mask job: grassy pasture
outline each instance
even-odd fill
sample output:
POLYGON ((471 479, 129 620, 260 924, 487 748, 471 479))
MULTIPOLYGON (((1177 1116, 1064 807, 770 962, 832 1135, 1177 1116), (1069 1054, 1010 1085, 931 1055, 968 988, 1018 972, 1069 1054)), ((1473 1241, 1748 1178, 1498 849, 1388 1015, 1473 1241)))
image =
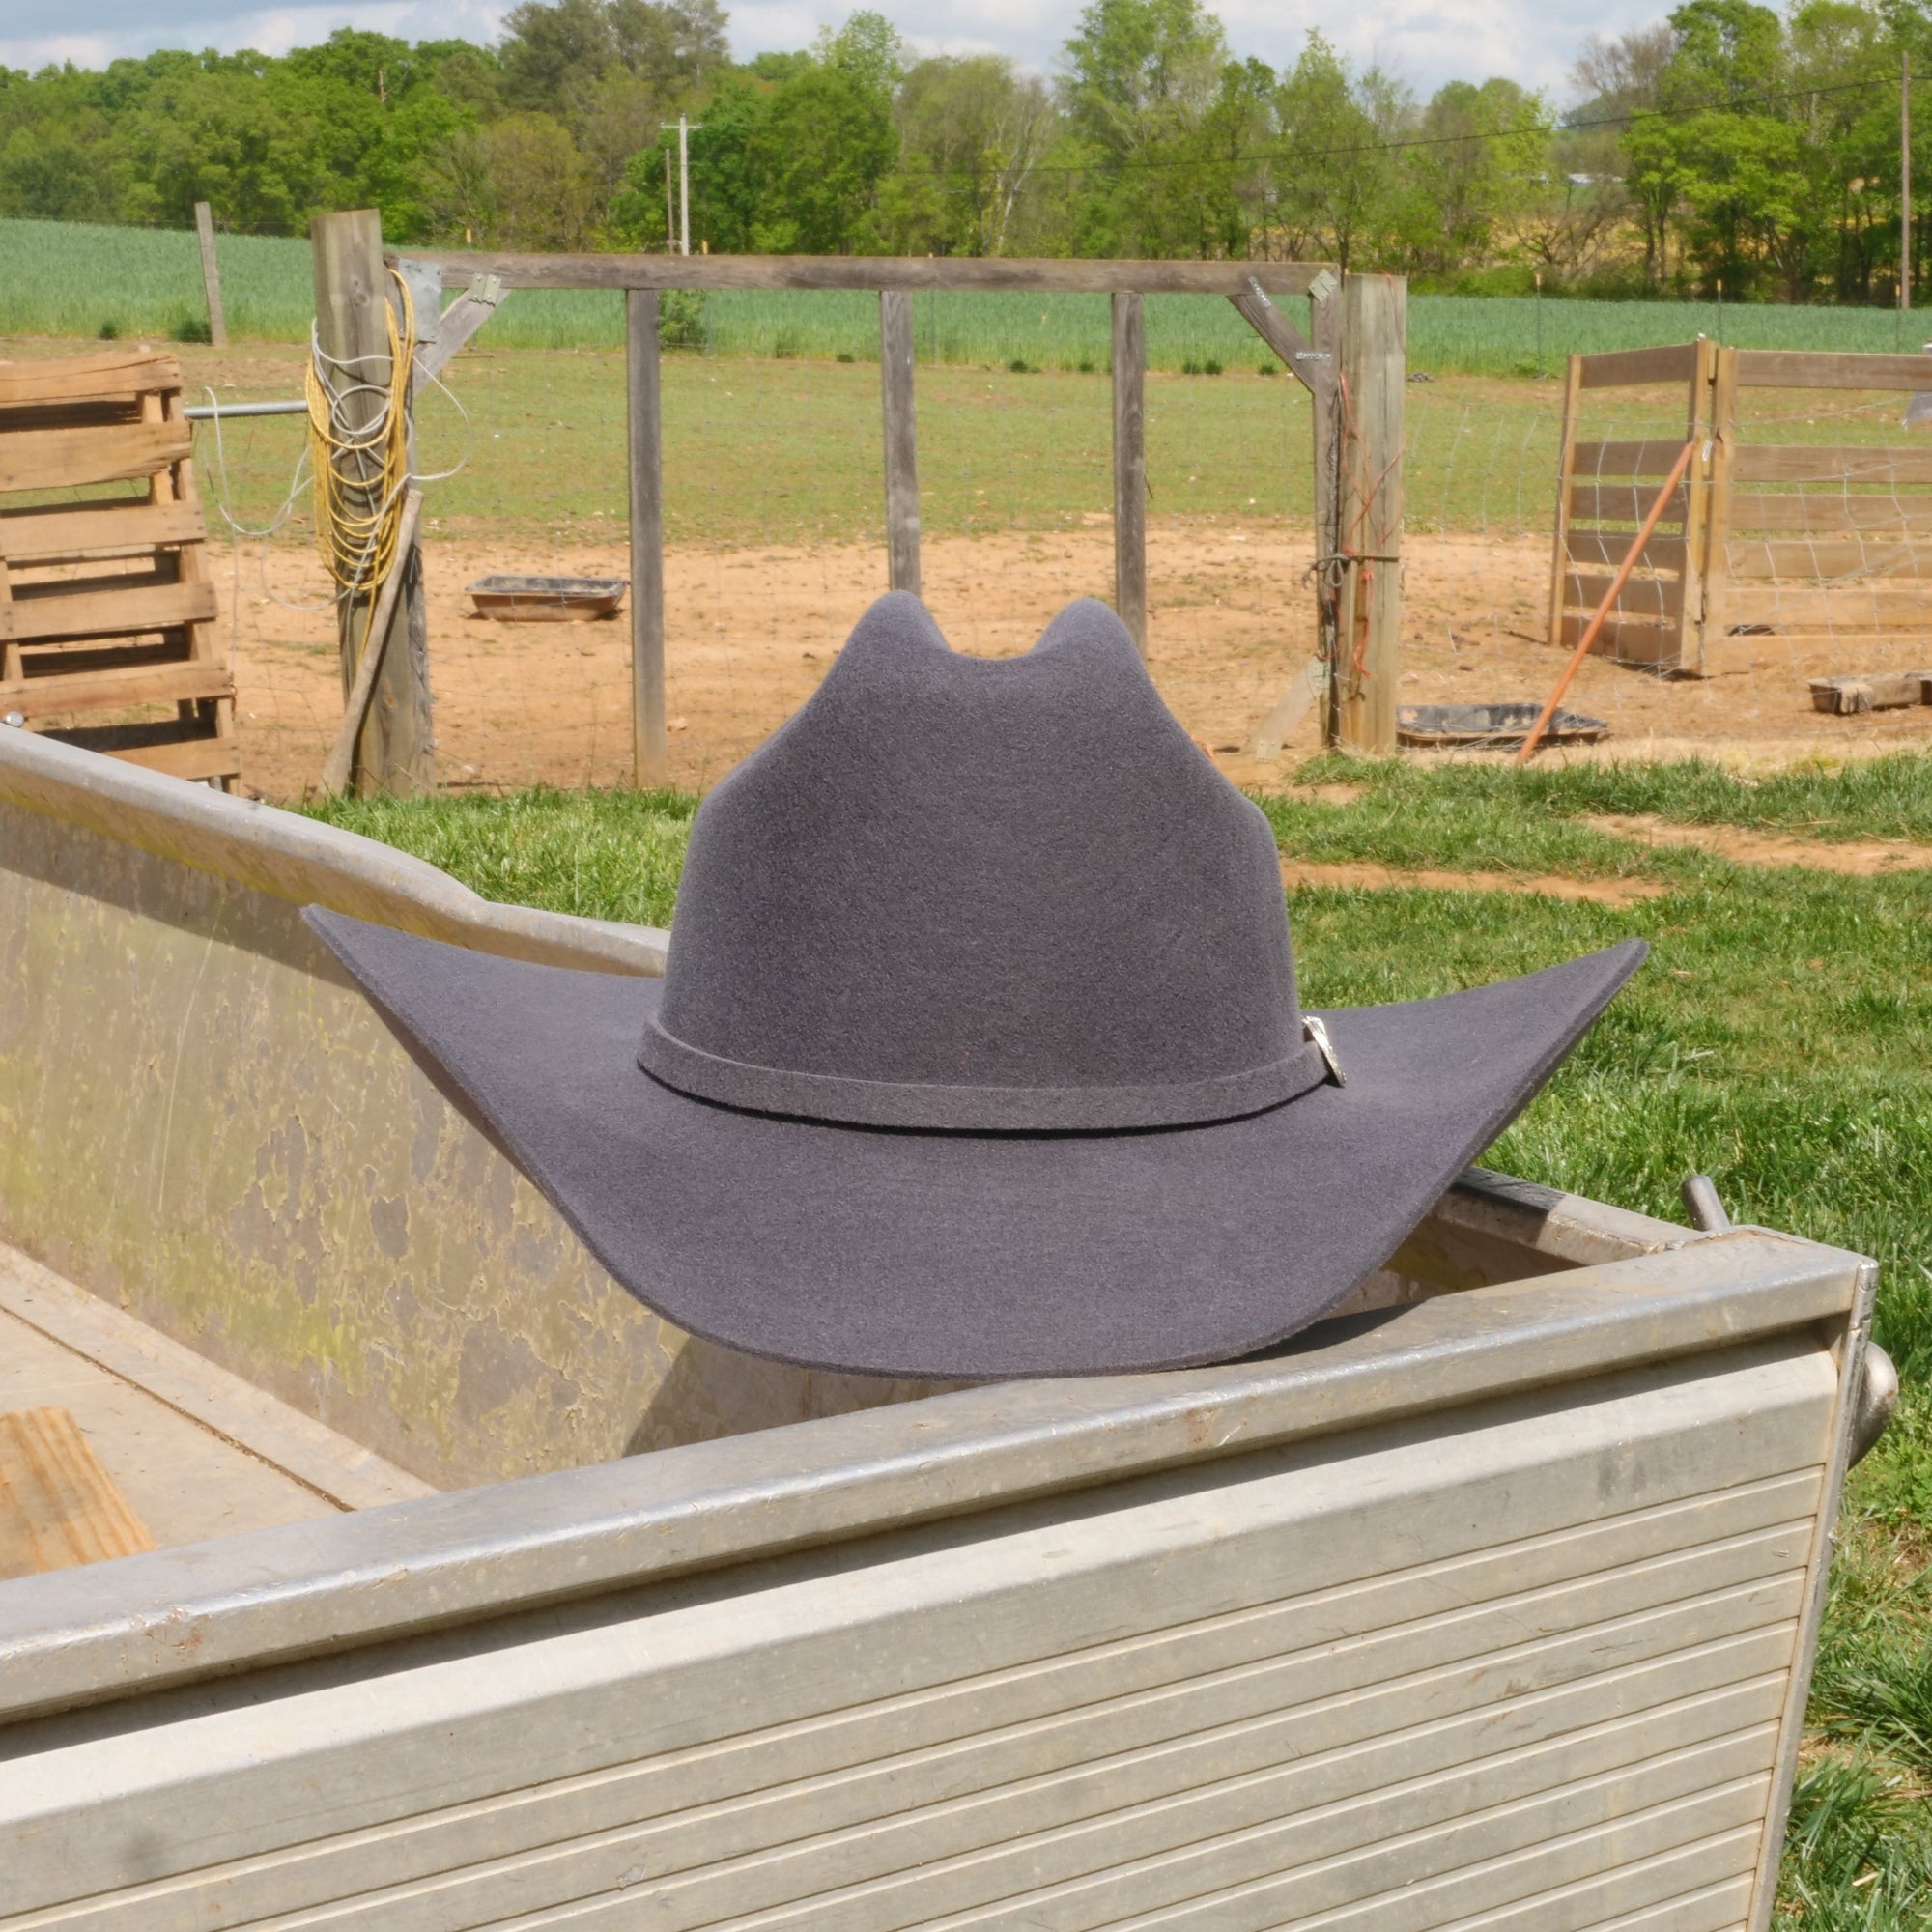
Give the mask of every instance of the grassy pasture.
MULTIPOLYGON (((205 313, 193 233, 4 219, 0 229, 0 334, 96 336, 106 324, 125 336, 174 334, 205 313)), ((1756 305, 1719 312, 1713 304, 1551 300, 1541 303, 1542 367, 1554 373, 1568 354, 1677 342, 1702 331, 1748 347, 1888 351, 1918 346, 1913 327, 1890 310, 1756 305)), ((1012 362, 1069 371, 1107 366, 1110 334, 1104 297, 937 294, 915 301, 917 352, 924 361, 1006 368, 1012 362)), ((694 304, 687 323, 695 340, 716 355, 876 359, 876 301, 865 293, 720 293, 694 304)), ((1530 375, 1538 368, 1538 307, 1533 298, 1413 296, 1409 301, 1411 365, 1435 373, 1530 375)), ((305 342, 313 307, 308 244, 300 239, 222 236, 217 242, 228 326, 236 337, 305 342)), ((608 291, 519 292, 487 327, 481 340, 500 348, 616 348, 622 341, 622 299, 608 291)), ((1219 298, 1159 297, 1147 303, 1150 366, 1178 372, 1188 362, 1252 369, 1264 358, 1252 332, 1219 298)))
MULTIPOLYGON (((1653 812, 1685 824, 1736 824, 1827 839, 1932 837, 1932 760, 1904 757, 1750 781, 1701 764, 1534 772, 1319 760, 1298 778, 1362 787, 1348 805, 1291 791, 1262 799, 1284 849, 1305 857, 1544 874, 1657 876, 1670 891, 1628 909, 1463 893, 1299 890, 1290 901, 1305 994, 1316 1005, 1415 998, 1531 969, 1631 935, 1651 939, 1653 960, 1488 1159, 1506 1170, 1681 1221, 1676 1185, 1693 1168, 1712 1172, 1733 1215, 1872 1253, 1884 1267, 1877 1329, 1907 1383, 1900 1420, 1852 1481, 1813 1698, 1812 1731, 1787 1846, 1781 1924, 1810 1932, 1908 1932, 1932 1918, 1932 874, 1858 878, 1746 867, 1696 851, 1641 846, 1590 828, 1587 812, 1653 812)), ((664 922, 669 917, 694 801, 673 794, 533 792, 503 798, 334 802, 317 814, 424 856, 487 895, 595 917, 664 922)))
MULTIPOLYGON (((672 543, 747 544, 875 540, 883 518, 877 365, 671 354, 663 364, 667 535, 672 543)), ((455 399, 432 389, 418 403, 422 462, 428 471, 461 470, 429 486, 428 514, 446 527, 592 537, 623 518, 625 399, 622 355, 612 350, 507 351, 479 348, 460 356, 445 376, 455 399)), ((918 384, 922 526, 936 535, 1065 526, 1108 513, 1111 500, 1109 377, 1050 369, 1029 374, 945 364, 921 369, 918 384)), ((1312 522, 1313 468, 1308 400, 1297 383, 1238 368, 1217 378, 1154 371, 1148 382, 1148 466, 1153 514, 1312 522)), ((1547 532, 1553 511, 1560 395, 1556 384, 1485 376, 1447 376, 1407 390, 1405 481, 1407 527, 1420 531, 1547 532)), ((1747 436, 1764 441, 1902 442, 1897 397, 1817 396, 1747 390, 1747 436)), ((258 525, 283 494, 301 440, 297 419, 231 422, 222 433, 237 516, 258 525)), ((189 387, 212 382, 231 400, 299 391, 299 352, 260 349, 226 356, 189 346, 182 352, 189 387)), ((1681 436, 1683 396, 1664 389, 1592 392, 1586 436, 1681 436)), ((203 476, 213 478, 213 433, 202 428, 203 476)))

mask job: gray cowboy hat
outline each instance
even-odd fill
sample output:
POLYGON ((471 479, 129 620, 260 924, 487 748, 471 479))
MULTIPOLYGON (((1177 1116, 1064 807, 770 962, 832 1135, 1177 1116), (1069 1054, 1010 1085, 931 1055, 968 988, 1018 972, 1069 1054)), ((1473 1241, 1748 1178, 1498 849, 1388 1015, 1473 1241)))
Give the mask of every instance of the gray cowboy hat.
POLYGON ((503 960, 312 908, 305 915, 417 1055, 484 1122, 619 1283, 688 1332, 790 1363, 893 1376, 973 1378, 1140 1370, 1229 1359, 1283 1339, 1323 1315, 1384 1263, 1472 1157, 1526 1104, 1645 955, 1636 940, 1517 980, 1435 999, 1311 1014, 1299 1008, 1275 842, 1263 813, 1224 780, 1165 709, 1114 613, 1089 601, 1065 609, 1027 656, 997 662, 955 655, 916 599, 895 594, 871 607, 813 698, 710 794, 696 816, 663 982, 503 960))

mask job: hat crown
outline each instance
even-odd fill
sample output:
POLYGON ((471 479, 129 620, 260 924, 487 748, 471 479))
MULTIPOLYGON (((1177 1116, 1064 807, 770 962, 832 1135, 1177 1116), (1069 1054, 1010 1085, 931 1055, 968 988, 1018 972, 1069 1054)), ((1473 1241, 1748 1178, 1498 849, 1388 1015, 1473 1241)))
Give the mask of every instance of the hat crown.
POLYGON ((1211 766, 1162 704, 1115 613, 1091 600, 1068 606, 1025 657, 993 661, 955 655, 917 599, 894 593, 870 608, 812 699, 710 794, 696 815, 680 889, 663 1000, 639 1054, 641 1065, 670 1086, 727 1104, 872 1124, 978 1130, 1149 1126, 1230 1117, 1293 1096, 1321 1079, 1319 1057, 1304 1044, 1275 844, 1265 817, 1211 766))

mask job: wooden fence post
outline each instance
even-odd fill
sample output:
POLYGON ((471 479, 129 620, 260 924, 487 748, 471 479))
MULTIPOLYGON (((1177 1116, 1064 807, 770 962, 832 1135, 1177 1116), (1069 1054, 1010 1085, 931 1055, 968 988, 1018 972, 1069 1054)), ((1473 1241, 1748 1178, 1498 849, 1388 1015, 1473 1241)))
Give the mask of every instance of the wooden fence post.
POLYGON ((1310 384, 1313 442, 1317 615, 1317 656, 1327 676, 1322 690, 1322 739, 1329 744, 1340 742, 1339 574, 1331 561, 1343 546, 1339 518, 1342 430, 1342 399, 1340 348, 1342 301, 1338 286, 1332 284, 1327 294, 1310 298, 1311 344, 1316 355, 1327 360, 1315 362, 1316 380, 1310 384))
POLYGON ((881 364, 889 578, 890 588, 921 595, 921 543, 914 381, 914 344, 911 292, 888 290, 880 293, 881 364))
POLYGON ((228 341, 210 204, 204 200, 195 203, 195 214, 212 345, 217 348, 225 348, 228 341))
MULTIPOLYGON (((334 423, 352 438, 382 420, 392 374, 389 349, 390 277, 383 259, 380 215, 370 209, 316 216, 311 225, 317 336, 334 423)), ((433 791, 436 781, 427 662, 427 635, 419 550, 413 547, 392 566, 409 574, 394 609, 374 693, 357 741, 352 780, 357 791, 387 790, 405 794, 433 791)), ((349 595, 338 590, 338 630, 344 696, 349 697, 379 586, 364 581, 349 595)), ((353 516, 373 516, 382 505, 384 482, 377 451, 338 455, 337 472, 344 482, 344 508, 353 516)))
POLYGON ((1716 351, 1708 427, 1709 460, 1704 466, 1708 481, 1705 514, 1706 529, 1701 606, 1694 634, 1696 660, 1693 668, 1701 675, 1707 670, 1707 651, 1728 634, 1729 541, 1732 508, 1732 478, 1737 440, 1738 353, 1736 347, 1724 346, 1716 351))
POLYGON ((1112 295, 1112 375, 1116 610, 1144 660, 1148 652, 1148 613, 1146 548, 1146 480, 1144 394, 1145 342, 1142 296, 1131 291, 1112 295))
POLYGON ((668 765, 665 646, 659 299, 656 291, 631 290, 627 297, 628 457, 633 669, 633 729, 635 781, 639 789, 668 782, 668 765))
POLYGON ((1345 565, 1338 627, 1334 710, 1335 737, 1350 750, 1381 754, 1395 751, 1401 612, 1400 543, 1403 515, 1404 408, 1406 397, 1406 279, 1394 275, 1350 275, 1341 297, 1342 429, 1338 516, 1345 565))

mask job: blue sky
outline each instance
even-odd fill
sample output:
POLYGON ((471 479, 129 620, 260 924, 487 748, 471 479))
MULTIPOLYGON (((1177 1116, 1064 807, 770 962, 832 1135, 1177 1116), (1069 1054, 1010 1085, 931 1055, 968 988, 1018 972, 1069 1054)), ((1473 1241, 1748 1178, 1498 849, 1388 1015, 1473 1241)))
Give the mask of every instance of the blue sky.
MULTIPOLYGON (((1318 25, 1357 64, 1378 60, 1425 93, 1446 79, 1503 74, 1564 98, 1567 72, 1585 33, 1618 31, 1661 15, 1662 8, 1605 9, 1600 0, 1375 0, 1341 13, 1300 0, 1220 0, 1219 11, 1236 50, 1283 67, 1293 61, 1308 26, 1318 25)), ((6 0, 0 6, 0 62, 19 69, 69 58, 87 67, 165 45, 256 47, 272 53, 313 42, 345 23, 419 39, 454 35, 490 40, 505 8, 489 0, 350 0, 350 4, 255 5, 243 0, 64 0, 58 8, 6 0)), ((922 51, 1007 51, 1030 68, 1046 71, 1078 15, 1077 0, 933 0, 921 6, 872 0, 922 51)), ((821 24, 836 23, 848 9, 806 0, 752 0, 729 8, 733 46, 740 56, 807 44, 821 24)))

